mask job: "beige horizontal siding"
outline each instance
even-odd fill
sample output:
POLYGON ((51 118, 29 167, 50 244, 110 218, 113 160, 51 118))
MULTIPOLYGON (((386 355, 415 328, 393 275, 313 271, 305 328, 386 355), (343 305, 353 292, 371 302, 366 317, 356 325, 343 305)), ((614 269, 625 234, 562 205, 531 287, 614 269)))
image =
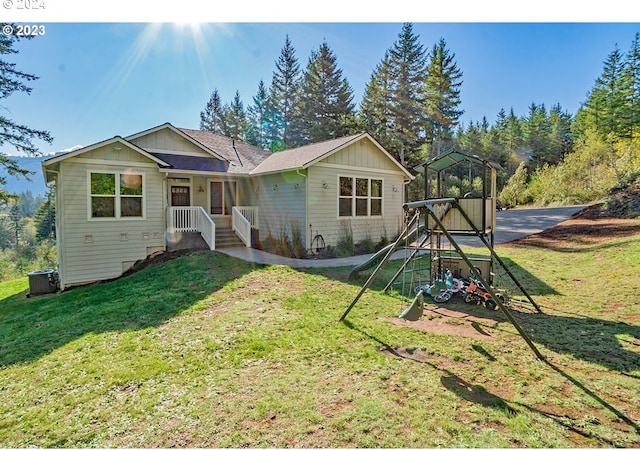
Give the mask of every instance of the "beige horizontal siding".
POLYGON ((403 177, 402 172, 391 173, 372 170, 364 170, 358 166, 335 168, 318 165, 308 168, 308 189, 309 201, 308 212, 309 238, 318 233, 322 235, 327 245, 335 246, 342 235, 347 232, 353 233, 354 241, 359 242, 366 238, 372 239, 374 243, 379 241, 383 235, 392 240, 400 231, 403 223, 403 177), (342 176, 383 179, 383 213, 381 217, 358 217, 350 218, 338 217, 338 176, 342 176), (325 182, 327 186, 326 190, 322 187, 325 182))
POLYGON ((171 130, 165 128, 157 131, 131 140, 131 142, 140 147, 145 149, 156 150, 162 150, 171 151, 174 153, 198 153, 204 156, 211 156, 211 155, 198 146, 171 130))
POLYGON ((124 149, 122 144, 117 143, 110 145, 101 147, 89 152, 81 154, 76 156, 78 162, 82 161, 86 163, 84 160, 106 160, 118 163, 151 163, 152 161, 141 153, 134 151, 128 148, 124 149))
POLYGON ((259 206, 259 231, 260 239, 263 240, 270 234, 277 238, 283 230, 290 238, 292 226, 298 226, 303 231, 306 225, 305 206, 305 199, 306 179, 294 171, 281 174, 275 174, 257 177, 251 181, 243 196, 247 206, 259 206))
POLYGON ((362 139, 335 153, 322 160, 324 163, 344 165, 372 169, 380 169, 396 171, 400 173, 398 166, 391 161, 382 151, 368 139, 362 139))
MULTIPOLYGON (((136 157, 125 153, 137 154, 134 150, 122 149, 120 158, 112 163, 102 163, 94 165, 79 164, 72 158, 61 163, 58 189, 63 210, 59 212, 62 216, 61 242, 63 246, 60 270, 62 283, 66 286, 119 277, 123 270, 123 262, 145 259, 148 252, 165 246, 165 227, 163 188, 164 178, 153 165, 146 167, 127 165, 127 156, 133 161, 142 162, 136 157), (144 173, 145 219, 95 220, 88 220, 88 170, 121 172, 129 170, 135 173, 144 173), (126 234, 127 240, 121 240, 121 234, 126 234), (92 241, 88 242, 88 235, 92 241)), ((83 155, 86 159, 93 156, 103 162, 108 155, 103 148, 83 155)))

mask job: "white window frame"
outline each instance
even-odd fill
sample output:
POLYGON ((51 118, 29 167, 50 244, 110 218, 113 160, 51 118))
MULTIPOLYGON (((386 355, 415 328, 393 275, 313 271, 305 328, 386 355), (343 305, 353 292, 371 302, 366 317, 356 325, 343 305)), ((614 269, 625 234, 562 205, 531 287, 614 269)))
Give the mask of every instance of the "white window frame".
POLYGON ((361 219, 382 218, 384 215, 384 178, 371 176, 364 176, 337 174, 337 219, 361 219), (352 196, 343 196, 340 192, 340 178, 350 178, 352 181, 352 196), (367 196, 358 196, 357 194, 356 179, 367 179, 367 196), (351 198, 351 215, 340 215, 340 200, 351 198), (356 215, 356 199, 367 199, 367 215, 356 215), (381 182, 381 196, 372 197, 371 189, 373 180, 381 182), (379 215, 371 215, 371 204, 372 200, 380 200, 381 206, 379 215))
POLYGON ((95 170, 89 169, 87 172, 87 216, 89 221, 113 221, 146 220, 146 173, 127 170, 95 170), (100 195, 93 195, 91 191, 91 174, 113 174, 115 177, 115 195, 105 195, 102 197, 115 197, 115 203, 114 208, 115 210, 115 217, 92 217, 92 198, 102 196, 100 195), (142 195, 122 195, 120 192, 120 182, 122 175, 130 175, 141 176, 142 180, 142 195), (121 216, 121 197, 134 197, 142 199, 142 216, 121 216))

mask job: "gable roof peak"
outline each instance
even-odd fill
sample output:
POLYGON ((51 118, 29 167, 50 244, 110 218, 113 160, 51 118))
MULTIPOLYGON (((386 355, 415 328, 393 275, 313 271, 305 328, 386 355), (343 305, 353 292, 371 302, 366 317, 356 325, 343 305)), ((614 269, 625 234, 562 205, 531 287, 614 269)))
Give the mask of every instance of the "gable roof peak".
POLYGON ((360 140, 365 138, 369 140, 411 179, 414 179, 413 175, 390 155, 375 139, 366 132, 362 132, 357 134, 341 137, 325 141, 310 144, 278 152, 273 153, 257 167, 251 171, 251 175, 261 175, 271 173, 303 169, 308 167, 325 158, 360 140))

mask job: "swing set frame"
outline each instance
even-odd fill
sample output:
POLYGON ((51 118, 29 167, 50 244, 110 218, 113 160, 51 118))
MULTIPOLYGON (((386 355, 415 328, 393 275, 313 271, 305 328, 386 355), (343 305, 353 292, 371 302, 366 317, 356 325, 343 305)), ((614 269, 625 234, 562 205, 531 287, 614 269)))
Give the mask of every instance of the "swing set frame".
MULTIPOLYGON (((430 277, 434 278, 434 262, 440 270, 435 273, 442 274, 442 253, 451 250, 444 247, 443 237, 453 248, 472 276, 480 282, 499 308, 513 325, 539 359, 545 360, 531 339, 499 297, 495 289, 491 284, 492 278, 491 269, 484 275, 476 265, 477 261, 468 256, 456 240, 456 236, 474 236, 480 239, 490 252, 489 267, 492 268, 495 260, 539 314, 543 312, 494 249, 494 236, 496 216, 496 171, 500 167, 483 159, 456 151, 449 151, 415 168, 425 174, 425 200, 403 203, 406 220, 404 229, 373 271, 351 303, 338 320, 344 321, 349 313, 372 283, 397 249, 404 243, 408 245, 409 238, 414 233, 420 237, 420 230, 424 229, 424 235, 416 240, 415 248, 405 258, 403 263, 384 288, 386 294, 395 281, 420 254, 428 240, 431 263, 430 277), (429 180, 437 182, 437 190, 440 195, 444 192, 444 171, 452 166, 462 162, 469 162, 469 178, 471 174, 471 164, 475 163, 481 165, 483 176, 483 193, 481 198, 466 198, 460 199, 452 197, 426 198, 430 191, 429 180), (421 229, 420 218, 425 218, 421 229)), ((423 291, 419 290, 413 302, 421 301, 423 291)))

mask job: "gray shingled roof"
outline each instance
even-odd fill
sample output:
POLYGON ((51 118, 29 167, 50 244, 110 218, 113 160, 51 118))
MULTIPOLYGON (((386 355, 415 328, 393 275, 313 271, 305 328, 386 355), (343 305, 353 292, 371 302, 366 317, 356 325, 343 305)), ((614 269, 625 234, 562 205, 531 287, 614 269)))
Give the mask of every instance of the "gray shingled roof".
POLYGON ((227 159, 231 163, 228 168, 227 173, 232 174, 248 174, 272 154, 270 151, 261 149, 255 146, 239 141, 235 141, 228 137, 220 135, 207 131, 178 128, 181 131, 207 148, 227 159))
POLYGON ((366 133, 359 133, 361 134, 348 136, 283 151, 279 152, 273 153, 251 172, 251 175, 256 175, 283 171, 300 169, 304 168, 335 150, 363 136, 366 133))
MULTIPOLYGON (((211 157, 184 155, 178 153, 150 152, 139 147, 129 141, 117 136, 108 141, 120 139, 135 150, 152 158, 160 165, 167 165, 167 168, 177 170, 245 175, 259 175, 303 169, 339 150, 348 144, 361 138, 367 134, 361 133, 274 153, 240 141, 235 141, 231 138, 207 131, 177 128, 167 122, 166 124, 138 133, 127 138, 130 139, 153 132, 164 127, 170 127, 182 133, 205 149, 212 153, 211 157)), ((104 143, 98 143, 67 154, 62 157, 56 157, 44 163, 50 164, 95 148, 104 143)), ((406 172, 409 177, 413 176, 398 164, 400 168, 406 172)))

